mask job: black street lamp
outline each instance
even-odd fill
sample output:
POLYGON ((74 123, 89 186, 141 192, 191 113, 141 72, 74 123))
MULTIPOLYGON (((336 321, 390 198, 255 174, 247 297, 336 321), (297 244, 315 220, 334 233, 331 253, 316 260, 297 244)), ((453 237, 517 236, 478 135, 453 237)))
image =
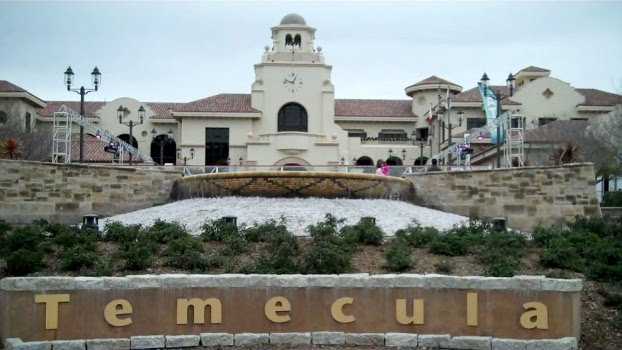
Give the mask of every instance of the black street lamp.
MULTIPOLYGON (((126 122, 122 121, 126 114, 126 109, 121 104, 117 110, 117 115, 119 123, 125 125, 129 126, 129 142, 130 146, 134 147, 133 142, 133 126, 143 124, 144 119, 145 115, 145 108, 141 105, 138 110, 138 115, 140 122, 136 123, 132 120, 126 122)), ((129 152, 129 165, 132 165, 132 154, 133 153, 129 152)))
MULTIPOLYGON (((173 132, 170 128, 167 134, 167 138, 159 138, 158 141, 160 148, 160 160, 159 164, 164 166, 164 146, 166 142, 170 139, 171 141, 173 138, 173 132)), ((157 136, 157 132, 154 127, 151 132, 152 136, 152 138, 155 142, 157 136)))
MULTIPOLYGON (((97 91, 99 86, 101 83, 101 73, 96 66, 91 74, 92 78, 93 89, 85 89, 83 85, 80 89, 71 89, 71 85, 73 84, 73 80, 74 74, 70 65, 64 73, 64 81, 67 87, 67 91, 72 91, 77 93, 81 96, 80 113, 85 118, 84 103, 84 96, 90 92, 97 91)), ((80 125, 79 152, 79 162, 83 164, 84 134, 84 126, 80 125)))
MULTIPOLYGON (((437 116, 440 123, 442 127, 448 130, 448 148, 452 148, 451 147, 453 143, 452 136, 452 130, 462 125, 462 122, 464 118, 464 112, 461 110, 458 111, 458 118, 459 124, 456 126, 451 123, 451 117, 450 113, 451 107, 450 99, 447 103, 447 107, 443 107, 441 104, 442 100, 440 93, 439 94, 439 109, 437 112, 437 116), (445 123, 444 116, 445 110, 447 113, 447 123, 445 123)), ((448 152, 448 160, 447 164, 452 165, 451 153, 452 152, 448 152)))
MULTIPOLYGON (((484 73, 481 79, 481 83, 483 87, 484 91, 484 97, 489 90, 492 95, 497 103, 496 114, 496 132, 497 136, 496 157, 497 169, 501 166, 500 154, 501 152, 501 122, 500 117, 502 113, 501 102, 503 98, 509 97, 513 97, 513 91, 515 87, 515 78, 511 72, 506 80, 506 85, 510 92, 509 96, 502 95, 499 89, 493 91, 489 84, 489 79, 486 73, 484 73)), ((485 104, 487 101, 481 101, 485 104)))
POLYGON ((240 157, 239 160, 239 165, 242 166, 243 164, 243 157, 240 157))
POLYGON ((405 161, 406 159, 406 151, 404 147, 402 151, 403 160, 405 161))
POLYGON ((389 158, 391 158, 392 157, 393 151, 391 148, 388 150, 389 158))
POLYGON ((190 149, 190 158, 189 158, 185 156, 182 158, 181 155, 181 148, 178 148, 176 149, 177 153, 177 157, 178 159, 183 159, 184 165, 185 167, 187 163, 187 160, 193 159, 195 154, 195 149, 193 148, 190 149))

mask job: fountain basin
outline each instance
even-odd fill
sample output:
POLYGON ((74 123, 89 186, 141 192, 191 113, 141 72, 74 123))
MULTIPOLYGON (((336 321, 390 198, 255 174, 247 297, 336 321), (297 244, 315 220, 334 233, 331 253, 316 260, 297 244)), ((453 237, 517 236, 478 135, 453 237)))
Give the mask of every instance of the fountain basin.
POLYGON ((412 202, 414 198, 414 188, 411 181, 403 178, 368 174, 340 173, 331 172, 281 171, 262 171, 258 172, 242 172, 192 175, 177 179, 172 189, 171 197, 175 200, 231 196, 252 197, 287 198, 306 198, 310 197, 325 198, 374 199, 391 199, 412 202))

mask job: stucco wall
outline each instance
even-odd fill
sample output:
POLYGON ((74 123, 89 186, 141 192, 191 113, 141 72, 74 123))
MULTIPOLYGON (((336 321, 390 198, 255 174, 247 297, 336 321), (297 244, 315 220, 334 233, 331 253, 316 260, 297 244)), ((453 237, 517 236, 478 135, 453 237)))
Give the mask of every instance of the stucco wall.
POLYGON ((72 165, 6 160, 0 160, 0 218, 10 223, 29 223, 33 220, 38 219, 70 224, 81 222, 82 215, 94 213, 100 216, 108 216, 150 207, 168 202, 174 179, 182 175, 172 171, 148 170, 130 168, 72 164, 72 165))
POLYGON ((456 214, 483 218, 506 217, 508 226, 513 228, 530 230, 539 225, 547 226, 572 221, 576 215, 595 217, 601 216, 596 190, 594 169, 592 163, 586 163, 555 167, 532 167, 464 172, 413 174, 407 176, 414 182, 416 204, 456 214))

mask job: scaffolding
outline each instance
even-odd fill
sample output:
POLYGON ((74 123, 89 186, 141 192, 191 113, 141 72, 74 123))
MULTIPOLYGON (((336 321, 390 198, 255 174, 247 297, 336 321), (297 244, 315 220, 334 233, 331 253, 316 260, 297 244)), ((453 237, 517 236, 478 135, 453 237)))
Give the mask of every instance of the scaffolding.
POLYGON ((52 163, 71 163, 71 119, 67 112, 55 112, 53 120, 53 146, 52 163))
MULTIPOLYGON (((144 164, 154 165, 155 163, 152 158, 114 135, 107 130, 101 128, 88 120, 83 116, 63 104, 58 112, 54 112, 53 149, 53 154, 52 161, 55 163, 71 163, 71 126, 74 122, 95 134, 99 135, 101 140, 105 141, 109 143, 114 142, 117 146, 118 152, 118 163, 122 163, 125 154, 131 154, 135 160, 142 160, 144 164)), ((112 158, 114 163, 117 159, 112 158)))
POLYGON ((505 119, 506 125, 505 129, 506 131, 506 141, 504 147, 504 152, 506 167, 524 167, 524 119, 522 115, 515 109, 508 112, 505 119))

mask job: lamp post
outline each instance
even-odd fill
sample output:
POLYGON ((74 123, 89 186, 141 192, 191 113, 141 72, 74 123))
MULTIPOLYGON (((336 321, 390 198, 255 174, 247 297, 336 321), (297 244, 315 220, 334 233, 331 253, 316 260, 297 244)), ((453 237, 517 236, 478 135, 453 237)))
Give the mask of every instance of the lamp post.
MULTIPOLYGON (((484 91, 484 95, 486 95, 486 92, 490 91, 496 102, 496 135, 497 133, 496 158, 497 167, 498 169, 501 165, 500 155, 501 151, 501 122, 500 118, 502 113, 501 103, 502 99, 509 96, 502 95, 499 89, 493 91, 493 90, 489 85, 489 79, 486 73, 484 73, 481 79, 481 81, 484 91)), ((506 80, 506 85, 510 92, 509 97, 513 97, 513 91, 515 87, 515 79, 511 72, 506 80)), ((484 104, 487 101, 483 101, 484 104)))
MULTIPOLYGON (((160 138, 158 141, 160 148, 160 165, 164 165, 164 143, 170 139, 173 139, 173 133, 172 129, 169 129, 167 134, 167 138, 160 138)), ((152 140, 153 138, 154 142, 157 136, 157 132, 154 127, 151 132, 152 136, 152 140)))
MULTIPOLYGON (((72 91, 78 93, 81 97, 80 109, 80 113, 83 117, 85 113, 84 108, 84 96, 90 92, 97 91, 99 86, 101 83, 101 73, 96 66, 91 74, 92 78, 93 89, 86 89, 82 86, 78 89, 71 89, 71 85, 73 84, 73 80, 74 74, 70 65, 64 73, 64 81, 67 87, 67 91, 72 91)), ((79 151, 79 162, 83 164, 84 134, 84 127, 80 124, 79 151)))
POLYGON ((391 148, 388 150, 389 156, 389 158, 391 158, 393 153, 393 151, 391 148))
MULTIPOLYGON (((117 110, 117 115, 119 123, 125 125, 129 126, 129 143, 133 148, 133 126, 143 124, 145 114, 145 110, 142 104, 138 110, 139 123, 135 123, 132 119, 126 122, 122 121, 125 116, 126 110, 121 104, 117 110)), ((129 165, 132 165, 132 154, 133 153, 129 152, 129 165)))
MULTIPOLYGON (((437 112, 437 116, 440 123, 442 127, 448 130, 448 149, 453 145, 452 138, 452 130, 462 125, 462 123, 464 116, 464 112, 461 110, 458 111, 458 119, 459 123, 457 127, 451 123, 451 119, 450 112, 451 108, 450 101, 447 101, 447 107, 443 107, 441 104, 442 100, 440 93, 439 94, 439 109, 437 112), (445 110, 447 113, 447 123, 445 123, 444 116, 445 110)), ((448 152, 448 160, 447 164, 450 165, 452 164, 451 153, 452 152, 448 152)))
POLYGON ((195 154, 195 149, 193 148, 190 149, 190 158, 189 158, 185 156, 182 158, 181 155, 181 148, 177 148, 176 150, 177 154, 177 158, 179 159, 183 159, 184 165, 185 167, 187 164, 187 160, 193 159, 195 154))
POLYGON ((403 148, 402 153, 402 157, 405 162, 406 159, 406 152, 405 148, 403 148))
POLYGON ((243 164, 243 157, 240 157, 239 160, 239 165, 242 166, 243 164))

